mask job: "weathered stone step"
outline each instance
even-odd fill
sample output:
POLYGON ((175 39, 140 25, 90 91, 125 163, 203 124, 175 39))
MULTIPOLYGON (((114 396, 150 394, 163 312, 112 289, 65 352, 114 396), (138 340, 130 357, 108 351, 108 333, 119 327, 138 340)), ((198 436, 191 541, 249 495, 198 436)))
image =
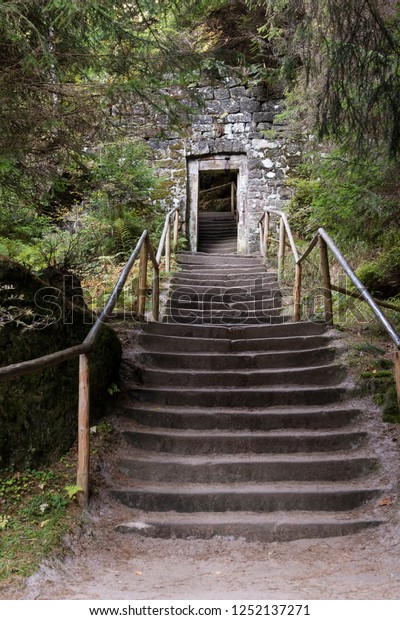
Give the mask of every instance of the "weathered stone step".
POLYGON ((209 254, 210 250, 213 250, 215 255, 215 253, 225 253, 236 254, 237 250, 237 238, 230 238, 223 241, 219 240, 211 240, 213 239, 206 240, 202 239, 198 244, 198 250, 205 253, 209 254))
POLYGON ((332 360, 335 356, 335 349, 327 348, 310 349, 303 351, 295 351, 285 350, 280 352, 240 353, 227 353, 221 356, 218 352, 208 353, 183 353, 178 349, 173 352, 144 352, 139 355, 139 362, 148 366, 173 370, 177 369, 194 370, 207 370, 212 371, 221 370, 244 369, 248 371, 260 369, 266 369, 308 366, 317 366, 332 360))
POLYGON ((174 351, 181 353, 191 352, 195 355, 200 352, 208 353, 212 350, 215 354, 244 353, 253 353, 260 352, 266 354, 281 352, 305 352, 311 349, 325 350, 331 340, 329 336, 309 336, 270 338, 233 339, 223 338, 182 337, 172 335, 140 333, 138 342, 149 351, 164 352, 174 351))
POLYGON ((197 325, 193 326, 175 325, 168 326, 164 324, 151 321, 147 323, 142 323, 142 330, 147 334, 154 334, 168 336, 188 337, 197 339, 204 338, 224 339, 233 340, 256 340, 269 338, 274 339, 283 338, 287 343, 287 338, 313 336, 320 336, 326 334, 326 327, 323 323, 303 322, 289 322, 284 325, 234 326, 203 326, 197 325))
POLYGON ((232 387, 236 389, 260 386, 277 386, 296 385, 319 386, 334 385, 340 382, 346 374, 342 366, 335 364, 328 364, 324 365, 304 366, 298 368, 269 368, 245 370, 241 369, 225 370, 221 368, 217 371, 206 369, 190 369, 178 368, 170 369, 164 368, 160 369, 148 366, 144 366, 137 370, 135 374, 138 380, 148 386, 180 386, 189 388, 196 387, 209 387, 214 386, 219 388, 232 387))
POLYGON ((380 489, 372 489, 354 485, 348 486, 342 483, 332 483, 328 484, 314 483, 290 484, 281 483, 230 485, 228 489, 223 485, 168 485, 147 484, 146 487, 136 488, 116 489, 112 491, 114 496, 123 503, 131 507, 147 511, 208 512, 242 511, 263 512, 286 511, 336 511, 353 510, 378 497, 384 492, 380 489))
POLYGON ((260 299, 274 296, 281 296, 279 288, 276 282, 267 283, 267 286, 263 286, 257 283, 255 286, 220 286, 200 285, 196 282, 185 285, 173 283, 169 286, 169 295, 174 297, 180 294, 195 298, 205 299, 213 299, 214 297, 237 296, 240 300, 242 296, 250 297, 253 299, 260 299))
POLYGON ((227 293, 222 296, 213 295, 211 299, 207 299, 197 296, 188 296, 186 292, 177 291, 172 293, 166 306, 167 310, 178 309, 183 309, 188 310, 192 309, 206 312, 235 311, 236 314, 251 311, 251 312, 269 310, 273 308, 282 308, 282 299, 280 293, 270 297, 264 297, 256 299, 250 294, 246 296, 244 294, 240 295, 237 293, 227 293))
POLYGON ((213 304, 196 305, 189 301, 187 307, 184 302, 181 304, 175 304, 171 305, 167 304, 165 311, 165 316, 187 317, 204 319, 205 318, 222 318, 229 323, 229 319, 235 320, 239 319, 240 322, 244 322, 244 319, 264 317, 277 317, 283 320, 281 313, 283 309, 279 304, 271 307, 263 307, 261 303, 257 306, 256 304, 251 305, 251 301, 247 306, 244 302, 238 302, 238 307, 234 307, 224 304, 213 306, 213 304))
POLYGON ((359 431, 337 431, 333 432, 305 431, 294 434, 289 431, 278 431, 274 432, 262 431, 247 432, 243 431, 217 431, 210 430, 200 431, 184 430, 150 429, 145 428, 129 431, 124 431, 124 436, 131 444, 143 450, 181 454, 195 455, 234 454, 246 452, 257 454, 269 454, 323 452, 354 449, 362 446, 366 439, 366 433, 359 431))
POLYGON ((246 276, 246 274, 241 274, 241 276, 225 276, 221 274, 211 278, 206 277, 202 274, 193 276, 184 272, 179 272, 171 281, 171 285, 182 285, 187 286, 208 288, 215 287, 222 287, 226 289, 233 288, 243 288, 250 291, 250 292, 256 288, 262 288, 266 289, 276 285, 276 280, 272 277, 265 277, 264 281, 260 283, 260 278, 264 274, 246 276))
POLYGON ((188 407, 156 406, 137 403, 123 410, 124 415, 138 424, 149 427, 173 429, 210 430, 262 431, 291 429, 292 431, 299 430, 323 430, 343 428, 354 423, 361 414, 361 409, 341 407, 335 404, 330 406, 311 406, 303 409, 296 406, 268 409, 240 409, 188 407))
POLYGON ((366 476, 378 470, 379 465, 378 460, 364 456, 345 456, 333 457, 332 455, 304 456, 293 455, 289 457, 272 457, 268 455, 238 454, 233 456, 179 457, 175 455, 167 456, 150 453, 148 457, 123 458, 118 461, 118 466, 122 473, 128 476, 132 476, 136 481, 146 481, 172 483, 222 483, 229 484, 234 483, 292 481, 345 481, 366 476))
POLYGON ((320 405, 326 405, 342 401, 350 395, 347 386, 323 387, 303 387, 287 385, 284 390, 280 388, 270 388, 250 387, 245 390, 234 388, 225 389, 216 387, 209 389, 204 388, 180 389, 176 387, 166 388, 151 387, 153 388, 139 387, 128 391, 132 397, 141 402, 156 403, 160 405, 197 407, 200 402, 203 407, 213 407, 220 408, 231 407, 258 408, 262 407, 320 405))
POLYGON ((204 313, 197 316, 191 315, 184 315, 178 312, 175 314, 166 314, 163 319, 164 323, 172 324, 214 325, 243 325, 272 324, 281 324, 292 319, 292 317, 286 316, 288 317, 281 316, 278 311, 278 316, 273 315, 274 311, 269 311, 269 313, 250 315, 245 317, 239 316, 238 317, 225 314, 218 316, 214 314, 212 315, 208 315, 204 313))
POLYGON ((206 254, 195 253, 191 254, 180 254, 176 259, 177 264, 183 266, 187 269, 191 267, 196 268, 200 267, 203 269, 221 268, 221 262, 223 266, 234 266, 239 268, 244 267, 258 267, 263 266, 261 259, 256 257, 240 255, 233 256, 231 255, 225 257, 222 252, 220 256, 209 256, 206 254))
POLYGON ((139 521, 134 521, 120 524, 116 528, 119 532, 157 538, 206 539, 216 538, 229 540, 236 539, 245 540, 249 542, 286 542, 306 538, 326 538, 354 534, 370 527, 375 527, 382 524, 385 520, 365 517, 349 517, 348 513, 337 512, 332 514, 319 512, 307 513, 294 511, 290 513, 275 512, 271 514, 264 514, 244 512, 226 513, 196 513, 170 514, 160 513, 142 514, 139 521))

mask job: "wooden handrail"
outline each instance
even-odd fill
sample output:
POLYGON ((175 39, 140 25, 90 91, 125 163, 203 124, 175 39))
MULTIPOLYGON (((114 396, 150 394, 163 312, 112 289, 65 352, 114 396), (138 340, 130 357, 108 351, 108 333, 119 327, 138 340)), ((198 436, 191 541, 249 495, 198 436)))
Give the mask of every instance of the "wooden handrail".
POLYGON ((138 291, 138 314, 140 319, 144 319, 145 313, 147 274, 148 259, 150 258, 153 268, 152 315, 154 320, 158 322, 160 297, 159 290, 159 279, 160 263, 165 245, 166 253, 166 271, 169 271, 171 249, 170 247, 171 219, 174 215, 174 225, 173 246, 176 251, 179 229, 179 208, 177 207, 167 213, 164 226, 157 253, 154 250, 147 230, 143 231, 131 255, 123 269, 106 304, 82 343, 78 345, 44 356, 0 368, 0 381, 5 381, 34 373, 72 359, 79 357, 79 393, 78 416, 78 450, 77 483, 81 490, 78 496, 80 504, 83 508, 87 507, 89 499, 89 475, 90 435, 89 429, 90 417, 89 391, 90 381, 90 368, 88 355, 93 349, 101 328, 110 318, 136 260, 140 255, 138 291))
POLYGON ((333 318, 332 290, 338 290, 344 294, 361 299, 367 303, 386 331, 396 347, 394 358, 395 368, 395 377, 398 403, 400 408, 400 336, 379 306, 387 307, 396 310, 400 309, 392 304, 382 303, 374 299, 356 275, 330 236, 323 228, 319 228, 304 252, 299 256, 293 237, 287 217, 282 211, 267 207, 258 222, 260 234, 260 252, 262 256, 267 257, 271 216, 279 216, 280 228, 278 252, 278 279, 281 279, 284 267, 285 251, 285 237, 289 238, 289 243, 295 262, 295 274, 293 295, 294 301, 294 321, 300 321, 301 315, 301 294, 302 264, 318 244, 320 256, 320 269, 324 307, 324 321, 331 326, 333 318), (328 250, 330 250, 358 291, 358 294, 335 286, 331 283, 328 250))

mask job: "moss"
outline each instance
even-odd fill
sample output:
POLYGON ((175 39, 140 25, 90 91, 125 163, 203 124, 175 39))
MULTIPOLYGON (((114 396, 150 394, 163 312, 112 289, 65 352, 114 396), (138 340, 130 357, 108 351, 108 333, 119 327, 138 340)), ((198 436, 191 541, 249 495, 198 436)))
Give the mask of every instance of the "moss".
POLYGON ((383 396, 383 400, 381 405, 382 409, 383 417, 383 421, 389 423, 400 423, 400 410, 398 406, 396 386, 393 384, 391 384, 383 396))
MULTIPOLYGON (((72 360, 34 374, 0 383, 0 466, 34 467, 49 462, 67 450, 76 438, 77 427, 78 375, 78 360, 72 360)), ((54 287, 49 287, 46 282, 36 277, 21 265, 0 257, 0 366, 35 358, 81 343, 90 329, 93 317, 82 302, 82 297, 77 296, 79 306, 74 303, 74 290, 67 292, 69 299, 64 295, 64 291, 54 287)), ((94 350, 90 355, 91 410, 93 419, 102 415, 108 398, 107 389, 117 376, 121 357, 121 347, 117 337, 111 328, 103 326, 94 350)))
POLYGON ((395 235, 391 233, 386 236, 385 243, 380 256, 375 260, 361 265, 357 271, 357 275, 370 292, 379 297, 386 299, 398 296, 400 287, 400 246, 398 230, 395 235))

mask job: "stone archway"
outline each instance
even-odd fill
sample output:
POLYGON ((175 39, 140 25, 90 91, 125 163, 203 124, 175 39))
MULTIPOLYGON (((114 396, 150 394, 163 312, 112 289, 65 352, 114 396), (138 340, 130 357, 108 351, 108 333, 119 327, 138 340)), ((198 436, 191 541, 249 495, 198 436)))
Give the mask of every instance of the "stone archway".
POLYGON ((188 211, 187 215, 188 223, 188 238, 190 251, 197 252, 198 232, 199 182, 201 171, 216 171, 221 170, 237 172, 236 195, 236 205, 238 229, 238 238, 237 253, 246 253, 248 250, 248 237, 246 225, 247 197, 247 178, 248 174, 247 157, 245 154, 219 154, 187 159, 188 185, 188 211))

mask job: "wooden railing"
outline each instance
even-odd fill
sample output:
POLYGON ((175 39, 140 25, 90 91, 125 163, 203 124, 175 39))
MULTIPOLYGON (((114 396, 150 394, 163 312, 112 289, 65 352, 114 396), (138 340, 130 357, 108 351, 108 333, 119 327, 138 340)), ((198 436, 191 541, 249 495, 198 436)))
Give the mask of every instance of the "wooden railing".
POLYGON ((399 307, 394 304, 374 299, 356 275, 345 258, 327 232, 322 228, 318 228, 317 232, 302 255, 299 255, 287 217, 282 211, 267 207, 259 221, 260 243, 260 253, 266 259, 268 255, 270 243, 274 242, 278 244, 277 254, 278 258, 278 281, 282 279, 285 263, 286 245, 291 249, 295 265, 293 296, 293 311, 294 321, 300 321, 301 317, 302 281, 302 271, 303 263, 315 247, 319 247, 319 266, 324 309, 324 322, 329 325, 333 325, 333 313, 332 290, 363 300, 367 303, 394 343, 396 348, 394 355, 395 377, 398 403, 400 408, 400 337, 391 323, 379 307, 383 307, 399 311, 399 307), (358 294, 332 284, 330 274, 329 249, 358 291, 358 294), (270 233, 272 220, 275 216, 279 221, 279 239, 272 237, 270 233))
POLYGON ((199 195, 205 194, 225 187, 230 187, 230 198, 228 196, 225 200, 230 199, 230 205, 232 215, 233 215, 237 221, 237 198, 236 200, 237 192, 237 187, 234 181, 230 181, 232 182, 225 183, 221 185, 205 189, 199 191, 199 195))
POLYGON ((139 273, 137 291, 137 313, 139 320, 143 320, 145 316, 147 277, 148 264, 149 258, 153 268, 152 299, 152 319, 158 322, 160 311, 160 300, 159 287, 161 258, 165 253, 165 271, 170 271, 171 253, 171 231, 173 230, 172 246, 175 252, 177 247, 179 230, 179 208, 177 207, 167 213, 163 230, 157 252, 155 253, 147 230, 144 230, 138 241, 136 246, 122 271, 109 299, 84 340, 81 344, 38 358, 0 368, 0 381, 5 381, 37 372, 49 367, 53 367, 65 361, 79 357, 79 372, 78 433, 78 448, 77 485, 82 489, 78 496, 81 507, 87 507, 89 498, 90 412, 90 368, 88 355, 93 349, 101 328, 110 318, 135 262, 139 256, 139 273))

